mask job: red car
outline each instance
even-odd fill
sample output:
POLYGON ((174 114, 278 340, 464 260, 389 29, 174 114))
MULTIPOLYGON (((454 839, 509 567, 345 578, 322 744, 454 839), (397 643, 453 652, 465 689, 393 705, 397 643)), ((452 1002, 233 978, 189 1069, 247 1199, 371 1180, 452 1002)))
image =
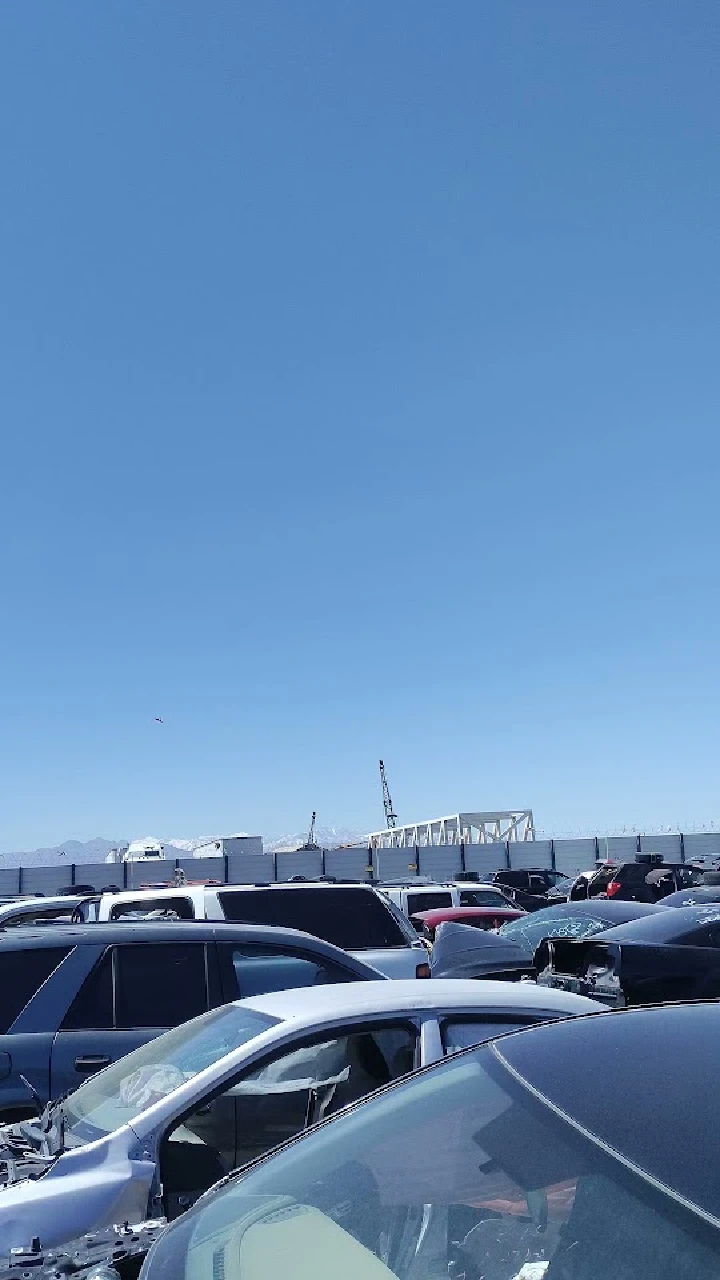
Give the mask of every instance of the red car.
POLYGON ((410 919, 417 930, 430 941, 434 941, 435 931, 440 924, 448 922, 460 923, 486 930, 494 929, 527 913, 519 909, 487 907, 442 907, 416 913, 410 919))

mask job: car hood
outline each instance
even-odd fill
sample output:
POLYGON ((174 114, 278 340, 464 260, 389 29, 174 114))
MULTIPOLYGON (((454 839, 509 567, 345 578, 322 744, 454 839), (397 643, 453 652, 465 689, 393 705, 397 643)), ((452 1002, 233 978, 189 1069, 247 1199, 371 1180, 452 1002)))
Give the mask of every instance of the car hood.
POLYGON ((496 934, 453 922, 447 922, 438 927, 431 957, 431 977, 436 978, 459 978, 480 976, 510 969, 528 971, 532 963, 532 957, 524 946, 496 934))
MULTIPOLYGON (((41 1176, 24 1177, 0 1186, 0 1254, 16 1248, 22 1249, 35 1237, 39 1237, 43 1249, 55 1248, 78 1236, 106 1229, 114 1223, 140 1220, 146 1216, 150 1189, 155 1171, 155 1162, 146 1158, 133 1159, 128 1154, 127 1130, 123 1129, 98 1142, 64 1152, 47 1165, 41 1176)), ((2 1165, 8 1171, 6 1159, 2 1165)))

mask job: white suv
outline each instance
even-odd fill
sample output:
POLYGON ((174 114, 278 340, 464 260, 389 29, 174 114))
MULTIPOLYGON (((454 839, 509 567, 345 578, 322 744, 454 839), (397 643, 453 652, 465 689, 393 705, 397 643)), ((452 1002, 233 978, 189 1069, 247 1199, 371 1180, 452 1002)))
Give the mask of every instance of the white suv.
POLYGON ((424 978, 430 976, 427 953, 408 921, 386 897, 367 884, 279 883, 258 885, 179 885, 173 888, 134 890, 102 894, 97 909, 97 918, 102 921, 131 920, 152 916, 156 918, 221 920, 298 929, 339 946, 391 978, 424 978))

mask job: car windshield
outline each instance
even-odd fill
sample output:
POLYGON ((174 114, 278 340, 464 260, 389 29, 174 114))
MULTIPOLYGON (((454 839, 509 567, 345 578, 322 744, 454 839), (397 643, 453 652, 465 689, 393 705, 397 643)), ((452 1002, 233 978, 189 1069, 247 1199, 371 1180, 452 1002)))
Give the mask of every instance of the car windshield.
POLYGON ((63 1105, 65 1146, 83 1145, 115 1130, 221 1058, 277 1024, 279 1020, 238 1005, 229 1005, 206 1013, 150 1041, 117 1061, 74 1091, 63 1105))
POLYGON ((574 912, 565 904, 535 912, 503 924, 498 931, 499 935, 526 948, 532 954, 543 939, 549 937, 571 937, 580 938, 591 935, 609 926, 606 921, 587 913, 574 912))
POLYGON ((198 1205, 158 1240, 142 1274, 150 1280, 285 1280, 290 1259, 301 1259, 300 1276, 320 1280, 352 1275, 353 1280, 428 1280, 450 1275, 486 1280, 717 1280, 720 1267, 720 1235, 702 1214, 682 1205, 658 1183, 577 1128, 556 1105, 552 1107, 503 1061, 499 1046, 464 1053, 389 1090, 286 1147, 198 1205))

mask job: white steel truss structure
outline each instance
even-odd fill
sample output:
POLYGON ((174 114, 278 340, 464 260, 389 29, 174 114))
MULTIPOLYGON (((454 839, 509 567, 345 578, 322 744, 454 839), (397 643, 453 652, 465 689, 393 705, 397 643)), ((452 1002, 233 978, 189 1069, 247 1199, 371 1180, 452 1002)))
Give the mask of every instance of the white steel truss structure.
POLYGON ((530 841, 536 839, 532 810, 528 809, 460 813, 423 822, 390 828, 368 835, 371 848, 407 848, 467 844, 479 844, 530 841))

